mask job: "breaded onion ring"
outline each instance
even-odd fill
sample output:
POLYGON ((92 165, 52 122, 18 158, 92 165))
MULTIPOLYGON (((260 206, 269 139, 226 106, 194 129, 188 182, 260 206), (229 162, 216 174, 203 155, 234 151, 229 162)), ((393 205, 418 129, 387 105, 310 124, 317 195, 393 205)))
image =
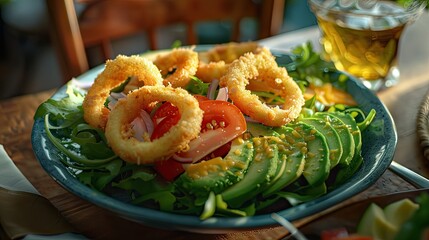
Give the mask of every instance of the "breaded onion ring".
POLYGON ((192 76, 194 76, 197 70, 198 66, 198 53, 190 49, 174 49, 167 54, 160 55, 154 60, 154 64, 157 66, 161 73, 165 78, 163 82, 165 86, 170 85, 174 87, 182 87, 186 86, 189 82, 192 76), (173 73, 170 75, 168 74, 173 73))
POLYGON ((105 135, 108 142, 115 153, 124 160, 130 162, 138 164, 148 164, 166 158, 179 151, 183 151, 189 148, 189 142, 200 134, 203 112, 199 107, 198 101, 184 89, 160 86, 144 86, 127 95, 127 97, 119 100, 117 104, 111 111, 106 127, 105 135), (153 102, 160 102, 167 101, 178 107, 179 111, 181 117, 177 124, 170 128, 170 130, 161 137, 152 141, 142 142, 133 137, 133 132, 131 129, 131 122, 138 116, 141 109, 145 106, 153 102))
POLYGON ((105 127, 110 110, 104 106, 104 104, 109 95, 111 90, 124 82, 127 78, 132 76, 144 85, 162 85, 163 78, 156 66, 150 61, 144 58, 137 56, 130 56, 130 57, 119 55, 116 59, 107 61, 104 70, 99 74, 90 88, 84 100, 82 105, 84 113, 84 118, 87 123, 94 127, 104 129, 105 127))
POLYGON ((199 61, 198 69, 195 76, 204 82, 210 82, 214 79, 219 79, 226 74, 229 64, 240 57, 246 53, 251 52, 256 52, 259 46, 256 42, 235 43, 234 42, 230 43, 217 45, 208 51, 199 53, 200 63, 199 61))
POLYGON ((240 110, 252 118, 268 126, 280 126, 286 124, 298 117, 304 102, 303 94, 299 87, 292 78, 288 76, 286 69, 278 66, 274 58, 271 54, 269 50, 265 48, 261 48, 257 54, 247 53, 229 65, 227 74, 221 78, 220 84, 227 87, 229 91, 229 97, 240 110), (260 101, 259 97, 253 94, 246 87, 251 84, 251 81, 260 81, 264 83, 270 91, 278 95, 286 101, 281 109, 279 106, 271 107, 260 101))
POLYGON ((206 52, 200 54, 200 58, 204 61, 209 62, 214 62, 223 61, 227 64, 231 63, 238 58, 246 53, 250 52, 254 52, 254 51, 261 46, 256 42, 245 42, 241 43, 229 42, 231 43, 221 44, 217 45, 206 52))
POLYGON ((217 61, 219 62, 214 62, 206 63, 200 62, 199 65, 198 69, 195 76, 204 82, 208 83, 209 82, 213 81, 215 79, 219 79, 226 74, 229 65, 227 64, 223 61, 217 61))

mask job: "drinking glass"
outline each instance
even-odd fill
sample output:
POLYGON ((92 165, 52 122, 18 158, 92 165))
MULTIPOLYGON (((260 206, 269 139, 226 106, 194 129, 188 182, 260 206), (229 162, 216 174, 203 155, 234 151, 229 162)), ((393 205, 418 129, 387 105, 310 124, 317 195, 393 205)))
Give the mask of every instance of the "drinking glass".
POLYGON ((400 75, 397 63, 398 48, 400 39, 405 27, 415 21, 425 9, 426 5, 424 1, 416 0, 399 0, 395 1, 381 0, 308 0, 309 5, 311 10, 316 16, 321 33, 322 54, 325 59, 333 62, 337 69, 347 72, 361 79, 366 87, 374 91, 378 91, 387 87, 395 85, 399 80, 400 75))

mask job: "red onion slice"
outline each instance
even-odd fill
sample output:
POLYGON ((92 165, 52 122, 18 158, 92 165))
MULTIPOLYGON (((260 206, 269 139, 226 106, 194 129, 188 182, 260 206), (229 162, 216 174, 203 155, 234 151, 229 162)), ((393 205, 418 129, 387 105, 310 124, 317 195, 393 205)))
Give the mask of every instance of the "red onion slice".
POLYGON ((140 112, 140 116, 136 117, 131 123, 131 128, 134 132, 133 136, 140 141, 144 141, 144 137, 143 139, 144 134, 149 134, 147 135, 151 136, 154 130, 154 125, 149 115, 146 111, 142 110, 140 112))
POLYGON ((215 94, 217 89, 219 85, 219 80, 217 79, 213 79, 211 83, 209 85, 208 89, 207 96, 210 100, 214 100, 215 98, 215 94))
POLYGON ((117 100, 109 96, 108 99, 108 103, 107 108, 111 110, 111 108, 112 110, 117 103, 117 100))
POLYGON ((146 127, 147 133, 151 136, 154 130, 154 124, 150 116, 146 111, 142 110, 140 112, 140 116, 144 123, 146 127))
POLYGON ((193 161, 193 159, 189 157, 182 157, 176 154, 175 154, 171 157, 175 160, 182 163, 192 163, 193 161))
POLYGON ((110 95, 111 97, 118 100, 122 98, 125 98, 126 96, 127 95, 122 92, 116 93, 118 92, 111 92, 110 95))
POLYGON ((135 138, 140 141, 144 141, 143 135, 144 137, 145 132, 147 132, 147 130, 144 122, 141 117, 136 117, 131 123, 131 128, 134 134, 133 133, 134 138, 135 138))
POLYGON ((216 100, 228 101, 229 98, 228 93, 228 89, 227 87, 223 87, 219 89, 218 94, 216 98, 216 100))
POLYGON ((260 122, 248 116, 244 116, 244 117, 246 121, 247 122, 256 123, 260 123, 260 122))

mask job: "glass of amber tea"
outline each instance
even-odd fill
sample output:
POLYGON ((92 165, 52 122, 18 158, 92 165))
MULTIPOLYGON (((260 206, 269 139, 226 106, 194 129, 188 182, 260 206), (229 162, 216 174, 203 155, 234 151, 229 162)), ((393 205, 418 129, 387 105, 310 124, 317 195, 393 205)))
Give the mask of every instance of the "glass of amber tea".
POLYGON ((397 0, 395 1, 383 0, 307 0, 312 11, 316 16, 321 33, 322 54, 326 60, 332 61, 335 65, 337 69, 347 72, 361 79, 365 85, 373 91, 377 91, 395 85, 399 80, 400 75, 397 63, 398 49, 400 39, 405 27, 417 19, 425 8, 426 4, 419 0, 397 0))

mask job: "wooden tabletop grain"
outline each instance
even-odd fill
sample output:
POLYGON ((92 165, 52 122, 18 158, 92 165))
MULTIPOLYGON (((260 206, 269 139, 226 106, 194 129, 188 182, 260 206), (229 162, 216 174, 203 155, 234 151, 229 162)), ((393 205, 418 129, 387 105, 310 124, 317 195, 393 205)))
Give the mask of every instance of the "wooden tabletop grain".
MULTIPOLYGON (((30 139, 34 113, 38 106, 52 95, 55 90, 33 94, 0 101, 0 142, 4 147, 17 166, 42 195, 51 201, 79 232, 92 239, 133 239, 139 237, 145 239, 266 239, 281 239, 288 232, 281 227, 238 232, 218 235, 205 235, 185 232, 162 230, 147 227, 137 223, 129 221, 79 198, 66 191, 45 173, 34 156, 30 139)), ((416 129, 417 114, 421 103, 426 97, 429 84, 429 48, 425 42, 429 37, 429 32, 420 33, 423 28, 427 29, 429 14, 423 23, 408 31, 403 40, 400 56, 401 81, 398 85, 377 94, 390 111, 396 124, 398 135, 398 144, 394 160, 426 177, 429 177, 429 168, 426 160, 423 155, 416 129)), ((320 215, 331 211, 348 203, 375 196, 415 189, 414 187, 388 170, 387 170, 375 184, 365 191, 338 205, 314 216, 294 222, 298 227, 320 215)), ((288 36, 284 36, 286 40, 288 36)))

